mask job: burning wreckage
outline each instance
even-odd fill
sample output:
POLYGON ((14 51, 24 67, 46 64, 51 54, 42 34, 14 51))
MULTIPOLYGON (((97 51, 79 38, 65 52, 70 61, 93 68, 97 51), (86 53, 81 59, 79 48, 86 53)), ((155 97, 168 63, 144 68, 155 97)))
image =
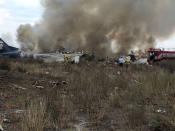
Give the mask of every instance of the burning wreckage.
MULTIPOLYGON (((107 58, 109 57, 103 58, 96 58, 94 54, 93 53, 85 52, 85 54, 82 50, 81 52, 65 51, 65 49, 61 50, 58 50, 54 52, 48 53, 32 53, 21 51, 20 49, 10 46, 4 41, 0 38, 0 56, 8 56, 12 58, 18 58, 16 57, 27 58, 32 58, 36 60, 40 60, 45 62, 46 63, 51 63, 55 62, 62 63, 78 63, 81 61, 93 61, 95 60, 101 63, 118 63, 119 58, 107 58)), ((147 64, 147 53, 138 53, 130 52, 132 53, 127 56, 123 56, 123 62, 129 64, 127 63, 140 64, 147 64)))
POLYGON ((16 58, 20 56, 21 52, 19 49, 8 45, 5 41, 0 38, 0 56, 10 56, 8 57, 16 58))
POLYGON ((80 52, 75 53, 77 52, 73 53, 75 52, 55 52, 55 53, 39 54, 33 54, 33 58, 37 60, 42 60, 46 63, 51 63, 56 62, 63 63, 61 62, 72 63, 79 63, 80 61, 80 57, 84 54, 80 52))
MULTIPOLYGON (((18 58, 16 57, 25 58, 32 58, 36 60, 40 60, 45 62, 46 63, 51 63, 56 62, 61 63, 65 62, 66 63, 78 63, 82 60, 83 61, 91 61, 95 60, 95 56, 94 54, 88 52, 84 53, 83 51, 79 52, 67 51, 63 50, 59 50, 54 52, 48 53, 33 53, 21 51, 20 49, 10 46, 3 40, 0 37, 0 56, 7 56, 11 58, 18 58)), ((102 62, 113 63, 118 62, 115 58, 113 59, 109 59, 108 56, 105 60, 105 58, 102 58, 96 59, 98 62, 102 62)), ((131 54, 125 57, 124 58, 125 63, 130 62, 135 62, 136 60, 135 55, 133 54, 131 54)))
POLYGON ((0 38, 0 56, 7 56, 11 58, 19 58, 17 57, 26 58, 33 58, 37 60, 42 60, 47 63, 58 62, 70 62, 79 63, 80 59, 80 58, 83 54, 80 52, 76 53, 70 52, 59 52, 51 53, 35 54, 31 53, 22 51, 19 49, 8 45, 5 41, 0 38))

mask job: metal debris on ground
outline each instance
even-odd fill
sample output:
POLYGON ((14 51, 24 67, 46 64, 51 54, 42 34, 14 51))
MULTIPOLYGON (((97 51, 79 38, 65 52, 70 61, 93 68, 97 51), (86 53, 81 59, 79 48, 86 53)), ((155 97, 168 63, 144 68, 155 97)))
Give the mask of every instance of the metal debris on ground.
POLYGON ((35 88, 44 89, 44 86, 42 85, 45 85, 45 80, 37 80, 39 81, 35 81, 33 85, 35 88))
POLYGON ((17 89, 27 90, 26 89, 26 88, 20 86, 15 84, 12 85, 17 89))
POLYGON ((49 72, 45 72, 46 76, 47 75, 51 74, 49 72))
POLYGON ((0 119, 1 117, 0 121, 1 119, 0 124, 4 123, 5 124, 13 123, 17 121, 22 118, 22 114, 25 113, 25 110, 8 110, 0 112, 0 119))
POLYGON ((122 72, 118 71, 117 74, 120 75, 121 73, 122 72))
POLYGON ((54 88, 58 87, 58 86, 62 84, 57 81, 49 81, 49 82, 52 86, 54 88))
POLYGON ((3 123, 11 123, 10 119, 3 119, 3 123))
POLYGON ((42 86, 36 86, 36 88, 40 89, 44 89, 44 87, 42 86))
POLYGON ((65 81, 60 82, 62 81, 55 80, 51 80, 43 79, 42 80, 38 80, 36 81, 32 84, 34 88, 44 89, 45 88, 48 86, 51 87, 56 88, 61 85, 65 85, 69 83, 65 81))
POLYGON ((25 110, 17 110, 13 113, 21 114, 25 112, 25 110))
POLYGON ((164 109, 158 109, 154 111, 157 113, 166 113, 166 110, 164 109))
POLYGON ((33 85, 36 86, 37 86, 44 83, 46 81, 44 80, 37 80, 39 81, 35 81, 33 85))
POLYGON ((134 79, 135 83, 142 85, 143 83, 140 82, 136 80, 135 81, 134 79))
POLYGON ((66 81, 62 81, 63 86, 64 85, 67 85, 69 83, 66 81))

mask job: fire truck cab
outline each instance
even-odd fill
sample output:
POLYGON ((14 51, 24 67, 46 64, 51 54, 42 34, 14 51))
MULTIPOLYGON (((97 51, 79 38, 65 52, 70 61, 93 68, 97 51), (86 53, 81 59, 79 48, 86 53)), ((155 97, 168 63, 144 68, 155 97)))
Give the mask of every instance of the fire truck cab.
POLYGON ((151 64, 155 62, 160 61, 164 59, 175 59, 175 49, 173 52, 171 49, 171 51, 167 49, 168 50, 162 49, 156 49, 150 48, 148 51, 148 63, 151 64))

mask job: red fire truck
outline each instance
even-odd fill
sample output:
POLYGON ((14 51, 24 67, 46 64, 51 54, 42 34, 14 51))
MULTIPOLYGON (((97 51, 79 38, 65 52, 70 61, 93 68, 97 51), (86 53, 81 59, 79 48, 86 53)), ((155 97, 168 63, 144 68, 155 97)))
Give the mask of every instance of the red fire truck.
POLYGON ((150 48, 148 51, 148 63, 151 64, 155 62, 160 61, 166 59, 175 59, 175 50, 165 49, 156 49, 150 48))

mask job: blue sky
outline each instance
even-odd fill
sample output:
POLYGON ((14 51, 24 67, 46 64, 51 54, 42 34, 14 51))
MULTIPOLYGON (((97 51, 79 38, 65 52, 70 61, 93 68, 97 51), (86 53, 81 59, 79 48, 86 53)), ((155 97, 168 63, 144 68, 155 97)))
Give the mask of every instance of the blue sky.
MULTIPOLYGON (((20 24, 26 24, 28 23, 33 24, 39 21, 41 17, 43 10, 43 9, 40 4, 40 0, 0 0, 0 37, 4 37, 9 44, 14 46, 18 46, 17 42, 15 41, 16 37, 16 30, 20 24)), ((157 47, 171 48, 175 48, 175 34, 168 39, 163 41, 157 41, 157 47)))
POLYGON ((40 0, 0 0, 0 36, 2 37, 12 45, 16 46, 17 44, 15 40, 16 38, 16 30, 20 24, 26 24, 28 23, 33 24, 39 21, 41 17, 43 10, 40 4, 40 0))

